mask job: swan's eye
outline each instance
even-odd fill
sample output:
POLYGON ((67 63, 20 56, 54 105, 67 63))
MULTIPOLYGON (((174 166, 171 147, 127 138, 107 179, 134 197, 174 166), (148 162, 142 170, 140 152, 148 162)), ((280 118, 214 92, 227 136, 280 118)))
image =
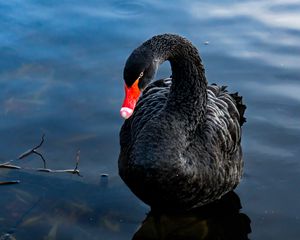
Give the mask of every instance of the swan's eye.
POLYGON ((139 79, 143 77, 144 73, 145 72, 141 72, 138 78, 139 79))

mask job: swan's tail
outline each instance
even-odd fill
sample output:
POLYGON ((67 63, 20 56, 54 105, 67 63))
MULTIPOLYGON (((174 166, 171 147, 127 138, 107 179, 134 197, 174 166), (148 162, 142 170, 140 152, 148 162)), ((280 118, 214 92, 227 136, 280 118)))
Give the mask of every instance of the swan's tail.
POLYGON ((241 127, 245 121, 246 123, 246 117, 245 119, 244 114, 246 109, 246 105, 244 104, 243 103, 242 98, 243 97, 238 95, 238 92, 234 93, 228 93, 227 89, 227 86, 217 86, 214 82, 212 85, 208 86, 208 90, 209 88, 214 93, 216 97, 220 97, 221 95, 225 93, 229 95, 235 102, 235 104, 239 113, 240 118, 239 121, 241 127))
POLYGON ((243 103, 243 97, 238 95, 238 92, 235 93, 230 94, 230 96, 235 100, 236 104, 240 117, 240 125, 242 126, 245 121, 246 123, 246 117, 245 119, 244 114, 246 109, 246 105, 244 104, 243 103))

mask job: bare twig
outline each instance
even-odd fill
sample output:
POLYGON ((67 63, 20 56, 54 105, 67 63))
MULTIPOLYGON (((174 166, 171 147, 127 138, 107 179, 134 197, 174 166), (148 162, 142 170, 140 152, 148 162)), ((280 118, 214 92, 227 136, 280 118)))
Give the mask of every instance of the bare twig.
POLYGON ((42 172, 57 173, 66 173, 75 174, 81 177, 83 177, 80 173, 79 169, 78 168, 80 157, 80 150, 78 150, 76 154, 76 164, 74 169, 70 169, 56 170, 51 169, 47 168, 40 168, 35 170, 42 172))
MULTIPOLYGON (((52 169, 46 168, 46 161, 42 154, 36 150, 41 147, 45 140, 45 134, 43 134, 40 143, 35 147, 26 151, 19 156, 18 159, 23 159, 31 155, 31 154, 35 154, 39 155, 41 159, 42 159, 44 164, 44 168, 32 169, 30 170, 40 171, 38 172, 58 173, 66 173, 75 174, 81 177, 83 177, 80 173, 79 169, 78 169, 80 158, 80 150, 77 151, 75 160, 76 158, 75 168, 73 169, 54 170, 52 169)), ((10 161, 3 163, 0 164, 0 169, 2 168, 15 169, 29 169, 27 168, 22 168, 19 166, 11 164, 11 163, 16 160, 10 160, 10 161)), ((12 180, 10 181, 0 181, 0 185, 4 185, 20 183, 20 181, 18 180, 12 180)))
POLYGON ((34 153, 40 156, 43 161, 45 170, 46 168, 46 160, 44 158, 42 154, 34 150, 33 153, 34 153))
POLYGON ((82 174, 81 176, 79 170, 71 169, 54 170, 50 169, 49 169, 40 168, 35 170, 42 172, 57 173, 68 173, 75 174, 82 177, 82 174))
POLYGON ((17 158, 21 160, 22 159, 32 154, 36 154, 40 156, 43 161, 44 165, 44 169, 46 169, 46 161, 41 153, 40 153, 36 150, 41 147, 44 142, 45 133, 44 135, 43 133, 41 141, 37 146, 33 148, 28 150, 20 155, 20 156, 17 158))
POLYGON ((13 160, 6 162, 5 163, 1 163, 0 166, 5 165, 11 164, 9 163, 13 160))
POLYGON ((20 169, 20 167, 15 165, 13 165, 10 163, 14 161, 12 160, 9 161, 4 163, 2 163, 0 164, 0 168, 4 168, 15 169, 20 169))
POLYGON ((0 185, 6 185, 17 184, 21 182, 18 180, 11 180, 9 181, 2 181, 1 180, 0 185))
POLYGON ((4 168, 15 169, 20 169, 21 167, 14 165, 10 164, 6 163, 8 164, 0 164, 0 168, 4 168))
POLYGON ((78 150, 76 154, 76 163, 74 171, 77 171, 79 163, 80 157, 80 150, 78 150))
POLYGON ((80 150, 78 150, 76 154, 76 163, 75 167, 72 171, 68 170, 65 171, 67 172, 78 175, 78 176, 83 177, 80 173, 79 169, 78 168, 79 163, 80 159, 80 150))

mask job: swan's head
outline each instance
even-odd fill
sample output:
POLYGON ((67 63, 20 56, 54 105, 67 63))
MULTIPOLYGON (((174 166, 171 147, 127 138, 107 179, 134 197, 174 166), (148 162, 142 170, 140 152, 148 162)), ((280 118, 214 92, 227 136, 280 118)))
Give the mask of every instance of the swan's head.
POLYGON ((120 113, 123 118, 128 119, 132 114, 134 110, 137 101, 141 93, 153 79, 156 73, 159 64, 159 60, 155 59, 152 52, 148 49, 142 46, 133 51, 133 52, 129 57, 126 62, 124 70, 125 92, 125 97, 120 113))

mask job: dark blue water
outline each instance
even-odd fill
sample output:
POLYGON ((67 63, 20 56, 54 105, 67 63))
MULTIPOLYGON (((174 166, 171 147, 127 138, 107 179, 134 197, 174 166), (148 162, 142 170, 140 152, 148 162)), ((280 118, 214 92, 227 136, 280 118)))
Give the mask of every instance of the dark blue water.
MULTIPOLYGON (((16 159, 20 153, 36 145, 44 132, 47 138, 40 150, 47 160, 48 167, 52 169, 68 169, 74 167, 77 149, 81 151, 79 167, 82 177, 66 173, 38 173, 30 168, 38 168, 43 166, 38 156, 31 156, 21 161, 12 162, 27 170, 0 170, 0 181, 21 180, 20 185, 0 186, 0 236, 8 232, 18 239, 130 239, 149 211, 148 207, 135 198, 117 176, 117 160, 119 151, 118 133, 123 121, 119 116, 119 110, 123 97, 123 86, 122 73, 124 62, 133 49, 145 40, 156 34, 168 32, 181 34, 191 40, 199 49, 206 68, 208 82, 228 85, 230 91, 238 91, 244 98, 247 105, 247 123, 243 128, 243 144, 245 163, 245 173, 242 182, 236 190, 243 207, 241 211, 251 219, 252 233, 247 236, 251 239, 300 239, 300 165, 299 161, 300 151, 300 46, 300 2, 295 0, 255 1, 184 1, 178 0, 168 3, 160 1, 100 1, 33 0, 23 1, 13 0, 0 2, 0 135, 0 162, 16 159), (108 174, 108 185, 100 181, 100 174, 108 174)), ((170 76, 169 64, 164 64, 159 71, 158 77, 170 76)))

